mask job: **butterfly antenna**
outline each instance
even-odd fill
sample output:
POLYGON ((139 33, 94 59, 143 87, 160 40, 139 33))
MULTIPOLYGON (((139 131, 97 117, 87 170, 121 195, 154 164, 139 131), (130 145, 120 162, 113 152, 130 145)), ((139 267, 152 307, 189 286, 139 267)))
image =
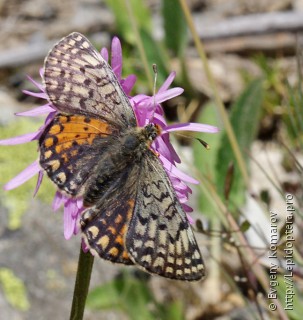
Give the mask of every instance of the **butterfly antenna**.
POLYGON ((191 135, 188 135, 182 134, 178 132, 172 132, 177 136, 178 136, 188 139, 193 139, 197 140, 200 144, 202 144, 205 149, 210 150, 210 146, 207 142, 202 139, 195 137, 191 135))
POLYGON ((154 78, 153 93, 153 107, 154 113, 153 111, 152 119, 153 119, 156 108, 156 97, 155 99, 156 93, 156 87, 158 72, 157 66, 158 65, 154 64, 152 66, 154 74, 154 78))
POLYGON ((205 141, 199 138, 195 138, 197 137, 193 138, 195 139, 201 143, 204 147, 205 149, 210 150, 210 145, 205 141))

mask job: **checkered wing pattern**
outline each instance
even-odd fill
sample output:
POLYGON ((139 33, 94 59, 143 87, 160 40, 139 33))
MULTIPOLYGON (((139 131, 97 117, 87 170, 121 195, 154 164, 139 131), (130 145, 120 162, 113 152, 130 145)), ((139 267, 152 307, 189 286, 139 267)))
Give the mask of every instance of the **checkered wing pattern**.
POLYGON ((102 258, 115 263, 134 264, 125 247, 125 239, 128 232, 129 222, 132 219, 140 169, 139 165, 135 164, 129 167, 112 179, 108 185, 104 185, 103 189, 99 191, 99 199, 95 205, 85 211, 81 219, 81 226, 83 237, 90 250, 93 254, 98 255, 102 258))
POLYGON ((138 190, 133 213, 126 236, 126 248, 134 262, 150 273, 154 273, 167 278, 190 281, 199 280, 204 276, 204 267, 201 255, 192 230, 187 219, 186 214, 177 198, 170 180, 158 158, 152 152, 148 152, 142 161, 138 190))
POLYGON ((72 196, 78 196, 83 195, 87 181, 91 178, 99 163, 101 154, 105 155, 112 143, 113 138, 117 135, 116 129, 108 123, 93 118, 80 115, 71 115, 57 114, 45 130, 39 140, 40 160, 40 165, 47 173, 49 177, 57 186, 62 191, 72 196))
POLYGON ((87 38, 78 33, 74 32, 57 43, 46 57, 44 65, 44 82, 47 94, 50 101, 55 107, 59 111, 72 114, 77 113, 90 114, 98 118, 102 118, 116 126, 122 128, 136 126, 135 116, 132 108, 128 100, 111 68, 103 58, 100 53, 96 51, 87 38))

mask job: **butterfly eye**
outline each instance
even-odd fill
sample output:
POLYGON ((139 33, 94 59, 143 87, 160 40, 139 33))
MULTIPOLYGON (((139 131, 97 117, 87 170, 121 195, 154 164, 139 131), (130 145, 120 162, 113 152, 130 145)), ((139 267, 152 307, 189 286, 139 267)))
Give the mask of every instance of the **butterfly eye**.
POLYGON ((157 133, 156 132, 152 132, 149 137, 150 140, 155 140, 157 137, 157 133))
POLYGON ((155 124, 152 123, 148 124, 145 128, 146 136, 148 140, 152 141, 156 139, 159 134, 158 129, 158 128, 155 124))

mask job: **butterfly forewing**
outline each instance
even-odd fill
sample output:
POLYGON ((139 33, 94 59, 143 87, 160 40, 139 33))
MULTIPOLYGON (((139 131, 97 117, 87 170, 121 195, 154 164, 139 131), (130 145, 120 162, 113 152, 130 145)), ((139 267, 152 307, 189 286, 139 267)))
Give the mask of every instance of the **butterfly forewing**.
POLYGON ((96 117, 103 118, 121 128, 132 126, 136 126, 136 122, 134 113, 128 99, 124 93, 116 77, 108 64, 85 37, 78 33, 72 33, 57 43, 49 53, 45 60, 44 67, 44 80, 46 92, 51 102, 58 110, 62 112, 89 114, 95 115, 96 117))

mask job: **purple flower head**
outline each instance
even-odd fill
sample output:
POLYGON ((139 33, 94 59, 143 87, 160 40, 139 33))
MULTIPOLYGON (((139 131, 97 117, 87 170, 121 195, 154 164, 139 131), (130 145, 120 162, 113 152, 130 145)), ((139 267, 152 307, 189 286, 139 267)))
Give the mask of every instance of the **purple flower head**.
MULTIPOLYGON (((187 183, 197 184, 198 181, 182 172, 176 167, 176 163, 180 163, 180 159, 170 142, 169 137, 170 132, 181 130, 204 132, 213 133, 218 132, 218 128, 208 125, 193 123, 188 123, 172 125, 167 125, 164 117, 164 113, 160 104, 183 93, 183 88, 168 89, 175 77, 175 73, 171 73, 154 97, 141 94, 131 97, 129 95, 135 83, 136 79, 135 75, 130 75, 124 79, 121 78, 122 68, 122 51, 120 42, 118 38, 114 37, 112 41, 111 50, 111 66, 115 74, 125 93, 128 95, 136 116, 138 126, 142 127, 149 123, 153 123, 159 126, 162 131, 160 136, 152 143, 151 147, 159 156, 159 158, 169 176, 176 193, 183 208, 187 212, 193 211, 186 203, 188 199, 188 194, 192 192, 187 183)), ((83 209, 82 199, 78 198, 70 198, 57 191, 55 194, 52 207, 55 212, 60 206, 64 205, 64 235, 67 240, 79 232, 79 220, 83 209)), ((9 145, 20 144, 38 140, 57 112, 50 102, 47 102, 41 106, 28 111, 16 114, 18 116, 34 117, 41 116, 46 116, 44 124, 35 132, 4 140, 0 140, 0 145, 9 145)), ((34 193, 36 194, 43 180, 43 172, 40 167, 38 161, 36 160, 3 187, 7 190, 11 190, 19 186, 37 174, 38 174, 37 184, 34 193)), ((24 90, 24 93, 36 97, 47 100, 47 95, 43 86, 29 77, 29 80, 39 89, 38 93, 24 90)), ((100 53, 107 61, 109 55, 107 49, 103 48, 100 53)), ((40 69, 40 74, 43 79, 43 71, 40 69)), ((192 218, 188 217, 191 223, 192 218)))

